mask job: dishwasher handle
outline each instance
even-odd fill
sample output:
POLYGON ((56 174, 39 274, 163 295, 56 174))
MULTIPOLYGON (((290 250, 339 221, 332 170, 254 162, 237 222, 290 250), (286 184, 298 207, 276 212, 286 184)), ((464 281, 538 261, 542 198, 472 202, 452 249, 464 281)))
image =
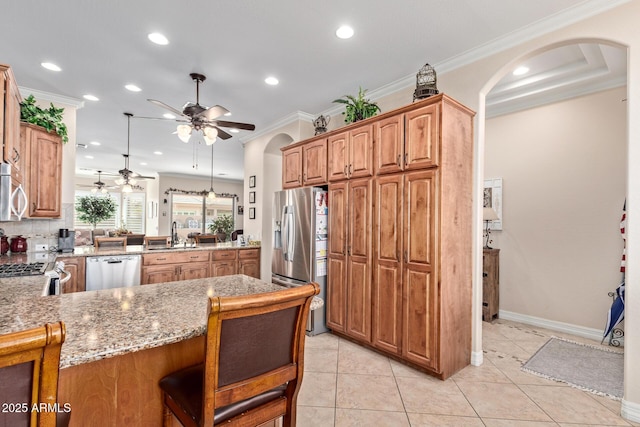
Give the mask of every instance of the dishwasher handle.
POLYGON ((124 262, 120 259, 110 259, 112 260, 107 260, 108 265, 109 264, 115 264, 124 262))

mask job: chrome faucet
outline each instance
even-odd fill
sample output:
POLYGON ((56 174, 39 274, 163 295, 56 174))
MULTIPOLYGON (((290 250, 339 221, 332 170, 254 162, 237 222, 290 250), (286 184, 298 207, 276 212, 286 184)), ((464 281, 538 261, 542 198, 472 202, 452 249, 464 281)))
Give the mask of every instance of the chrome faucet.
POLYGON ((177 225, 176 221, 173 221, 171 231, 171 245, 173 246, 177 244, 178 242, 177 225))

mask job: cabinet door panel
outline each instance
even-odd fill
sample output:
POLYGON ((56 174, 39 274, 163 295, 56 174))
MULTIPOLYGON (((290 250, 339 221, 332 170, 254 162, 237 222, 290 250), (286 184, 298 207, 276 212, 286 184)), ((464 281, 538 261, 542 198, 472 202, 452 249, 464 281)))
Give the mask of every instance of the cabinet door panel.
POLYGON ((348 176, 348 133, 345 132, 331 137, 327 139, 328 157, 328 181, 336 181, 346 179, 348 176))
POLYGON ((372 342, 377 347, 393 353, 399 354, 401 350, 402 308, 402 226, 403 175, 386 175, 376 179, 375 187, 374 242, 374 272, 372 304, 373 309, 372 330, 372 342))
POLYGON ((142 270, 142 277, 141 282, 143 285, 150 284, 167 282, 174 281, 178 280, 177 271, 177 267, 174 265, 155 265, 157 266, 143 267, 142 270))
POLYGON ((293 188, 302 186, 302 148, 300 146, 282 151, 283 158, 282 181, 283 189, 289 188, 293 188))
POLYGON ((350 131, 349 140, 349 151, 348 174, 349 178, 353 178, 364 177, 373 175, 373 125, 366 126, 350 131))
POLYGON ((404 303, 404 331, 402 353, 407 360, 438 371, 437 355, 438 351, 437 346, 439 334, 437 332, 439 327, 438 320, 437 290, 431 273, 422 267, 409 265, 405 269, 404 277, 406 297, 404 303))
POLYGON ((352 256, 348 257, 347 292, 347 328, 346 333, 353 337, 368 343, 371 341, 371 279, 368 259, 363 257, 352 256))
POLYGON ((209 264, 208 262, 191 262, 180 265, 180 280, 201 279, 205 278, 210 277, 209 264))
POLYGON ((230 275, 236 274, 236 260, 230 260, 228 261, 216 261, 212 262, 212 269, 211 276, 214 277, 230 275))
POLYGON ((434 237, 436 196, 436 175, 434 171, 425 171, 405 174, 404 195, 404 210, 405 214, 404 231, 405 240, 404 251, 404 257, 409 262, 432 265, 434 260, 434 237))
POLYGON ((260 277, 260 271, 259 260, 255 259, 241 259, 238 263, 238 274, 242 274, 259 279, 260 277))
POLYGON ((61 293, 65 293, 82 292, 86 290, 85 281, 85 257, 66 257, 62 259, 65 265, 65 270, 71 274, 71 279, 66 283, 62 285, 61 293))
POLYGON ((340 183, 338 184, 333 184, 329 186, 328 202, 330 206, 329 213, 329 224, 328 228, 329 248, 329 255, 338 256, 346 256, 347 220, 347 183, 340 183))
POLYGON ((303 145, 303 186, 319 185, 323 185, 327 183, 327 144, 326 140, 322 140, 303 145))
POLYGON ((369 259, 370 255, 371 241, 370 237, 371 235, 371 180, 367 179, 351 180, 349 186, 348 207, 349 211, 348 216, 348 231, 349 235, 348 248, 348 255, 363 257, 369 259))
POLYGON ((21 126, 28 126, 24 135, 28 146, 29 158, 28 162, 30 173, 27 187, 29 204, 28 217, 60 218, 61 212, 62 147, 61 138, 55 134, 51 134, 42 129, 36 129, 27 124, 21 126))
POLYGON ((328 264, 326 314, 326 322, 328 327, 338 332, 344 332, 346 328, 346 306, 347 302, 346 283, 346 264, 344 256, 335 256, 329 255, 328 264))
POLYGON ((405 114, 405 170, 418 169, 429 167, 437 166, 439 162, 439 117, 440 108, 439 104, 433 104, 405 114))
POLYGON ((381 174, 398 172, 402 170, 404 165, 404 148, 403 115, 399 115, 382 120, 376 124, 376 142, 375 157, 376 173, 381 174))

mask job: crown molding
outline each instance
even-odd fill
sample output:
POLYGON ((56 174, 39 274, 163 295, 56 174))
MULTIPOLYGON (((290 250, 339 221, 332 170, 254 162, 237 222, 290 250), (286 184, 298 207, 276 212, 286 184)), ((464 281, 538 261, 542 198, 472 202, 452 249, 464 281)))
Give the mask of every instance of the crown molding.
MULTIPOLYGON (((553 15, 545 19, 529 25, 471 49, 458 55, 432 65, 437 73, 446 73, 457 69, 546 34, 627 3, 632 0, 590 0, 576 6, 553 15)), ((368 91, 371 99, 375 100, 409 88, 415 87, 416 72, 412 74, 401 78, 374 90, 368 91)), ((341 111, 340 107, 325 110, 320 114, 334 114, 341 111)))
POLYGON ((51 93, 35 89, 19 86, 19 90, 22 97, 25 98, 32 94, 38 101, 47 101, 51 102, 55 104, 63 104, 74 108, 79 109, 84 107, 84 101, 79 99, 51 93))
POLYGON ((272 123, 268 126, 258 131, 244 137, 239 138, 243 146, 248 142, 269 134, 287 125, 298 122, 302 121, 313 122, 316 116, 302 111, 296 111, 272 123))

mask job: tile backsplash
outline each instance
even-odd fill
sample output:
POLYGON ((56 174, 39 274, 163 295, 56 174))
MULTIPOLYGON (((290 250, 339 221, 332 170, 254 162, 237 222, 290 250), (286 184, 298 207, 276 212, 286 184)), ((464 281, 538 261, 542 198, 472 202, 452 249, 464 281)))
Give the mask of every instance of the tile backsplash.
POLYGON ((10 238, 13 236, 21 235, 27 239, 28 251, 33 252, 37 244, 46 244, 51 248, 57 246, 59 229, 66 228, 73 231, 74 225, 74 203, 63 203, 61 219, 24 219, 18 222, 0 222, 0 228, 4 229, 4 234, 10 238))

